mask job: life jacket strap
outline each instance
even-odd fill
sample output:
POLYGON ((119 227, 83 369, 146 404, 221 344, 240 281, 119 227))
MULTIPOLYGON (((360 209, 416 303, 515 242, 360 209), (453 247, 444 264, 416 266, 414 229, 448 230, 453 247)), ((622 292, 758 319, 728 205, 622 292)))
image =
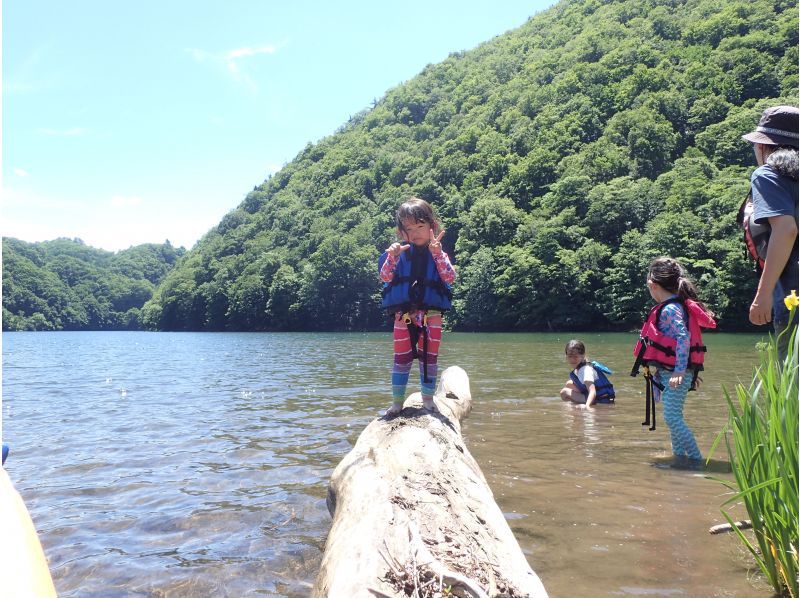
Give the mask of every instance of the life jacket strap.
POLYGON ((636 356, 636 358, 632 368, 630 374, 633 378, 639 374, 640 368, 643 364, 643 357, 646 350, 646 344, 644 343, 644 339, 640 336, 639 343, 640 348, 636 356))
POLYGON ((666 356, 671 357, 676 355, 675 351, 670 347, 661 344, 649 338, 643 338, 643 344, 651 346, 665 354, 666 356))
MULTIPOLYGON (((427 322, 426 321, 422 328, 423 340, 423 351, 422 355, 423 369, 423 384, 429 384, 430 382, 428 375, 428 342, 429 338, 427 322)), ((427 316, 425 316, 425 320, 427 320, 427 316)))
POLYGON ((700 371, 704 370, 703 364, 698 364, 696 365, 692 365, 692 382, 690 386, 689 391, 694 391, 698 389, 702 380, 699 376, 700 371))
POLYGON ((649 430, 652 431, 656 429, 656 394, 655 389, 664 390, 664 386, 657 381, 653 376, 648 365, 644 367, 645 372, 644 375, 646 387, 646 418, 642 425, 645 426, 649 426, 649 430), (651 410, 652 412, 652 420, 651 417, 651 410))
POLYGON ((419 359, 423 366, 423 383, 429 383, 428 372, 428 340, 429 338, 427 320, 428 316, 426 312, 423 316, 423 322, 422 326, 417 326, 408 312, 401 316, 408 329, 409 333, 411 347, 412 359, 419 359), (422 352, 420 355, 418 348, 419 334, 423 334, 423 343, 422 352))
POLYGON ((418 285, 420 286, 434 289, 447 298, 452 300, 452 289, 441 280, 427 280, 419 279, 409 276, 395 276, 391 281, 385 284, 381 292, 384 297, 389 293, 392 287, 404 283, 408 283, 413 286, 418 285))

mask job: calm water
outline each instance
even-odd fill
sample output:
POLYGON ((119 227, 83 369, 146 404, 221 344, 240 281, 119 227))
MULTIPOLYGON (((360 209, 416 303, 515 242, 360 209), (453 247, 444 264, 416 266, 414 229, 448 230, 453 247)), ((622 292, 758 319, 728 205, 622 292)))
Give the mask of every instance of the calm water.
MULTIPOLYGON (((13 450, 5 466, 35 519, 59 596, 306 596, 313 582, 330 522, 324 499, 329 476, 366 424, 388 405, 391 334, 61 333, 8 333, 3 335, 3 439, 13 450)), ((671 452, 665 424, 652 433, 641 426, 644 410, 643 381, 629 377, 633 334, 581 335, 591 355, 615 369, 618 405, 588 410, 562 403, 556 396, 568 373, 562 354, 568 336, 555 334, 450 334, 445 337, 440 364, 462 366, 470 376, 475 406, 463 432, 533 569, 539 574, 551 596, 770 596, 768 588, 748 578, 748 560, 733 537, 708 535, 708 527, 723 520, 718 507, 726 498, 724 487, 698 474, 653 467, 671 452)), ((701 392, 691 394, 685 413, 705 454, 727 418, 720 385, 748 379, 757 358, 754 335, 710 335, 707 371, 701 392)))

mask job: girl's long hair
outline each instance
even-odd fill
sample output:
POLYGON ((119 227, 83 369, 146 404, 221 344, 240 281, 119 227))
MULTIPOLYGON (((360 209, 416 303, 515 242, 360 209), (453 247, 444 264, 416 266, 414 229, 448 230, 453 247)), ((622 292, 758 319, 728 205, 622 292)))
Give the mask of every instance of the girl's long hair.
POLYGON ((648 279, 658 284, 667 291, 677 295, 682 300, 691 299, 698 303, 707 314, 713 318, 714 314, 706 305, 699 301, 695 284, 689 279, 682 265, 676 260, 667 256, 662 256, 652 260, 648 273, 648 279))

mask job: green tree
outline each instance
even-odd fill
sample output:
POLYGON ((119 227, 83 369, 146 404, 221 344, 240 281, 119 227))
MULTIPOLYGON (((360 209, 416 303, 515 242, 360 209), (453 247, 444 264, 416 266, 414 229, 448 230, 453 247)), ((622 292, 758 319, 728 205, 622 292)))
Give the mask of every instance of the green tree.
MULTIPOLYGON (((401 200, 415 194, 432 202, 448 232, 445 241, 458 269, 454 309, 448 320, 454 328, 480 330, 633 327, 651 302, 641 281, 650 259, 663 252, 683 259, 703 288, 710 290, 722 327, 746 328, 746 306, 753 282, 741 253, 740 234, 733 220, 754 163, 750 146, 741 140, 767 104, 797 103, 797 0, 697 0, 690 3, 578 0, 561 2, 522 25, 469 51, 455 53, 391 90, 330 135, 306 147, 282 169, 257 187, 188 253, 174 256, 141 250, 125 256, 97 253, 68 239, 58 241, 81 265, 71 270, 62 262, 63 274, 85 281, 65 293, 95 294, 120 327, 136 315, 114 310, 114 299, 126 286, 105 275, 105 268, 138 281, 160 263, 168 274, 155 273, 149 280, 159 286, 138 315, 142 325, 164 329, 267 330, 353 329, 380 327, 375 258, 394 237, 394 211, 401 200)), ((25 253, 33 268, 48 262, 46 247, 25 253)), ((20 302, 31 299, 12 285, 10 295, 20 302)), ((81 319, 62 308, 55 317, 81 319)), ((18 311, 11 310, 14 326, 23 324, 18 311)))

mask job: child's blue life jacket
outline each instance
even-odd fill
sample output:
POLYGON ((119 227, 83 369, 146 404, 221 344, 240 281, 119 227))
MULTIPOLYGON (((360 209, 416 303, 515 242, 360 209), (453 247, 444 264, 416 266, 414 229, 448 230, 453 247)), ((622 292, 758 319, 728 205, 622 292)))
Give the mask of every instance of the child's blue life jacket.
POLYGON ((593 360, 591 363, 583 362, 574 370, 570 372, 570 378, 573 383, 581 394, 588 397, 588 389, 584 382, 580 380, 575 372, 585 365, 593 368, 596 374, 595 386, 596 394, 595 403, 615 403, 615 392, 612 384, 606 375, 614 374, 608 367, 601 363, 593 360))
MULTIPOLYGON (((384 284, 382 295, 382 307, 391 313, 399 311, 404 312, 414 309, 434 309, 444 311, 451 309, 452 287, 441 280, 431 253, 427 247, 417 247, 413 245, 399 255, 394 277, 390 282, 384 284)), ((388 253, 384 252, 379 261, 379 271, 387 258, 388 253)))

